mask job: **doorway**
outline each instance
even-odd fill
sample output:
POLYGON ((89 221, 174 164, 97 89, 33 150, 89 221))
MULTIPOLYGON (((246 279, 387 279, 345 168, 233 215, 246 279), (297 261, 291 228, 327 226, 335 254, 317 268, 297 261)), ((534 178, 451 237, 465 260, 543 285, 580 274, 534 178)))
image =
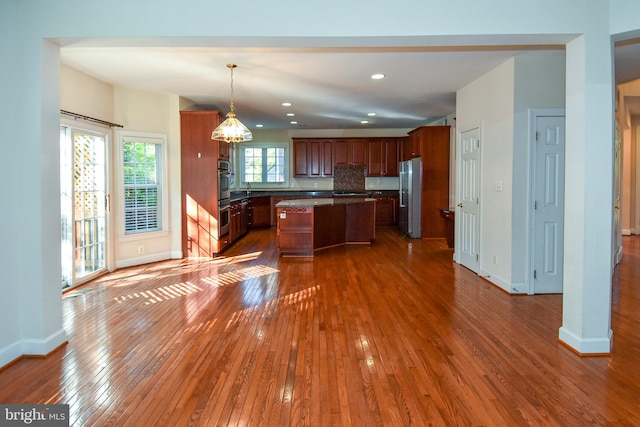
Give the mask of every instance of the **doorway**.
POLYGON ((106 271, 107 201, 106 156, 107 134, 96 130, 82 129, 63 124, 60 127, 60 163, 61 211, 61 246, 62 288, 69 288, 85 282, 106 271))

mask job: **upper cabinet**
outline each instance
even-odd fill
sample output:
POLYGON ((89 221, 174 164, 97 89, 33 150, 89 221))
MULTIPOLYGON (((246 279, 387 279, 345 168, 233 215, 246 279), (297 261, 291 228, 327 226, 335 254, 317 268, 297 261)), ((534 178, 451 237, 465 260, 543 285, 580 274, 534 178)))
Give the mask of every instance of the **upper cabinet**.
POLYGON ((339 139, 335 139, 333 146, 334 153, 333 151, 334 164, 366 164, 367 160, 367 139, 363 138, 341 138, 339 139))
POLYGON ((317 139, 297 138, 293 138, 293 150, 294 156, 293 163, 294 167, 293 174, 296 177, 329 177, 333 176, 333 140, 321 138, 317 139))
POLYGON ((298 177, 333 177, 333 166, 341 164, 361 164, 367 167, 367 176, 374 177, 398 177, 398 164, 402 142, 405 138, 387 137, 379 138, 293 138, 293 176, 298 177))
POLYGON ((369 138, 367 141, 367 177, 381 177, 398 176, 398 166, 399 158, 400 138, 389 137, 387 138, 369 138))
POLYGON ((421 156, 421 143, 422 137, 420 131, 421 127, 409 132, 409 136, 405 138, 404 142, 402 143, 401 154, 400 156, 402 161, 409 160, 412 158, 421 156))

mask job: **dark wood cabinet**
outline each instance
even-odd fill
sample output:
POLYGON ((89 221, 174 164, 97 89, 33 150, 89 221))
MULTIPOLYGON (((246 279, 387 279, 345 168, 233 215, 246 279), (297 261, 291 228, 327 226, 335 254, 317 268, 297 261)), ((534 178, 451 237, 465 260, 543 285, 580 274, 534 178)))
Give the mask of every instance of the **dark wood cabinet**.
POLYGON ((275 205, 279 202, 285 200, 300 199, 304 199, 311 198, 311 196, 271 196, 270 199, 270 227, 277 227, 277 210, 275 205))
POLYGON ((334 141, 322 139, 320 143, 321 143, 321 154, 322 162, 321 169, 323 177, 333 177, 334 155, 334 141))
POLYGON ((390 176, 398 176, 399 148, 399 138, 371 138, 367 140, 367 176, 371 177, 390 176))
POLYGON ((332 177, 335 164, 364 164, 367 168, 367 176, 398 176, 398 163, 400 155, 401 140, 405 138, 389 137, 383 138, 293 138, 293 176, 298 177, 332 177))
POLYGON ((373 195, 372 197, 376 199, 376 213, 375 220, 376 226, 393 226, 398 225, 399 197, 397 196, 393 196, 373 195))
POLYGON ((420 131, 421 128, 417 128, 409 133, 409 135, 403 143, 401 153, 401 160, 409 160, 412 158, 421 156, 421 151, 422 135, 420 131))
POLYGON ((294 176, 299 177, 305 177, 309 176, 309 145, 307 140, 301 140, 293 139, 293 150, 294 158, 293 162, 294 168, 293 172, 294 176))
POLYGON ((253 197, 249 199, 249 203, 247 207, 247 223, 249 229, 268 227, 271 227, 271 197, 267 196, 263 196, 261 197, 253 197))
POLYGON ((333 151, 334 164, 366 164, 367 160, 367 139, 363 138, 341 138, 334 140, 333 151))
POLYGON ((234 242, 246 234, 248 227, 248 200, 238 200, 232 202, 230 208, 230 220, 229 235, 228 240, 230 244, 234 242))
POLYGON ((445 223, 440 216, 440 209, 449 208, 449 180, 450 158, 450 126, 425 126, 416 129, 410 133, 412 137, 417 139, 420 144, 419 149, 423 171, 421 203, 422 207, 421 224, 421 233, 423 238, 445 238, 447 234, 445 223))
POLYGON ((220 122, 220 115, 218 111, 181 111, 181 205, 182 227, 182 252, 184 257, 203 257, 212 256, 220 251, 224 243, 219 242, 217 225, 218 205, 217 194, 218 190, 217 171, 217 164, 220 154, 220 146, 211 140, 211 133, 220 122))
POLYGON ((333 175, 333 141, 324 139, 309 139, 293 138, 293 144, 294 168, 293 175, 296 177, 329 177, 333 175))
POLYGON ((231 154, 233 150, 233 144, 222 141, 216 141, 218 142, 219 150, 219 158, 229 160, 233 159, 232 158, 231 154))
POLYGON ((249 218, 249 201, 247 198, 246 200, 242 200, 241 204, 240 213, 240 235, 244 235, 248 232, 249 218))

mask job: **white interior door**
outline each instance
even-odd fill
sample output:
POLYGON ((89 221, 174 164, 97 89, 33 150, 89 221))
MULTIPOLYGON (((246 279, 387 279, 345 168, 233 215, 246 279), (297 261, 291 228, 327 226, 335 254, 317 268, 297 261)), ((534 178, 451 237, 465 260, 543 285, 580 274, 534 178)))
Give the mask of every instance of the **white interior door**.
POLYGON ((533 231, 532 235, 534 252, 533 271, 533 293, 537 294, 546 293, 562 293, 563 289, 564 214, 564 175, 565 153, 565 118, 561 116, 536 116, 535 120, 534 175, 532 181, 534 187, 532 193, 534 197, 533 205, 534 211, 533 231))
POLYGON ((457 262, 477 273, 479 272, 480 213, 480 127, 461 132, 458 154, 458 200, 456 216, 456 235, 457 241, 455 247, 457 262))

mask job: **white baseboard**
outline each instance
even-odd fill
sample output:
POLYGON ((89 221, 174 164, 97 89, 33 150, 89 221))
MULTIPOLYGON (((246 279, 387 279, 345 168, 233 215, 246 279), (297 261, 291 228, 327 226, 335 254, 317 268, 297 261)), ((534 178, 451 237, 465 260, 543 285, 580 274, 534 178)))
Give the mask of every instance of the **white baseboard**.
POLYGON ((611 352, 613 330, 610 330, 608 336, 596 338, 583 338, 563 327, 559 328, 559 339, 565 344, 572 348, 581 355, 608 354, 611 352))
POLYGON ((2 367, 17 359, 23 355, 22 350, 22 346, 20 341, 17 341, 1 349, 0 350, 0 367, 2 367))
POLYGON ((182 251, 173 251, 171 252, 166 252, 154 254, 151 254, 139 257, 124 259, 116 261, 116 268, 122 268, 140 265, 155 262, 164 261, 170 259, 177 259, 182 258, 182 251))
POLYGON ((63 328, 43 339, 26 339, 18 341, 0 350, 0 367, 4 366, 24 355, 37 356, 45 356, 63 344, 67 341, 66 334, 63 328))
POLYGON ((523 283, 509 283, 508 281, 504 280, 487 270, 481 269, 479 275, 483 277, 487 280, 509 293, 514 294, 527 294, 526 285, 523 283))

